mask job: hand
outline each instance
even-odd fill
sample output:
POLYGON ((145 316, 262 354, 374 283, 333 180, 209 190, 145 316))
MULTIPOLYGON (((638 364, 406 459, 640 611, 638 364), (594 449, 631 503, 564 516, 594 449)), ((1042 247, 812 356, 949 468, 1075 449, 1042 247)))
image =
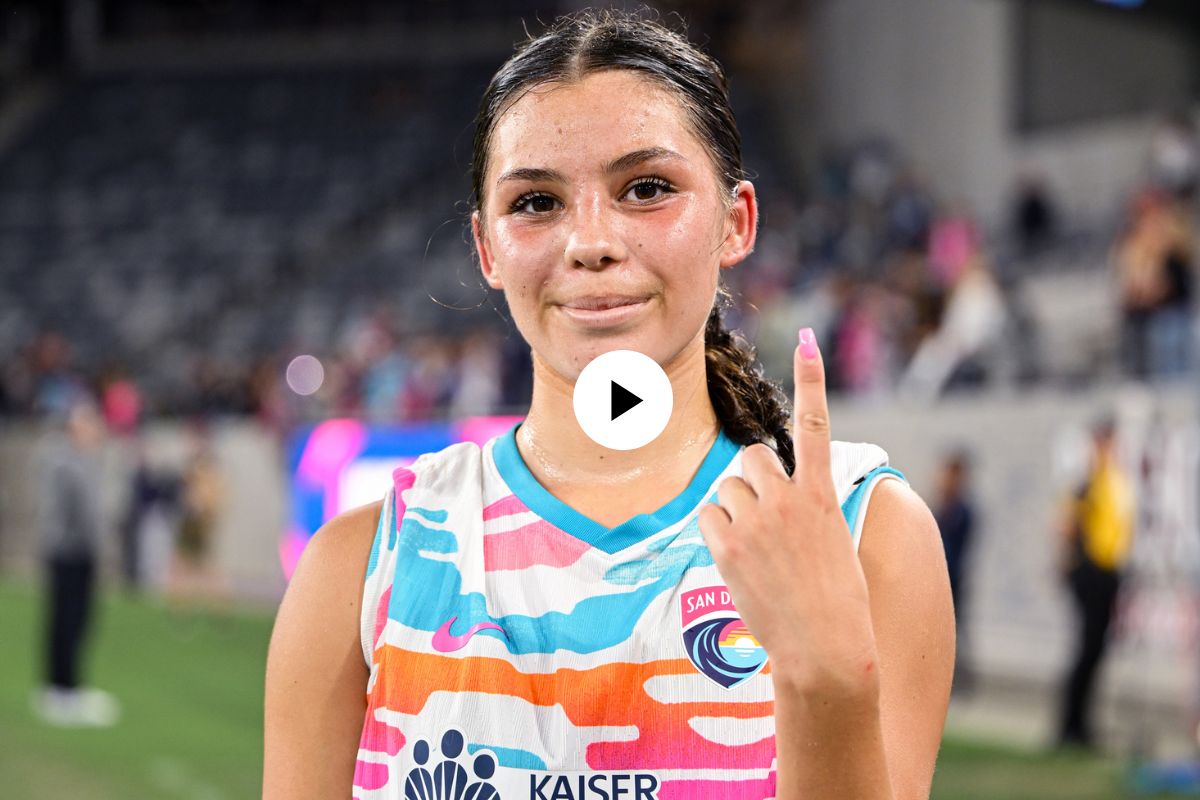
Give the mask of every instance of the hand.
POLYGON ((743 453, 742 477, 727 477, 718 486, 718 503, 705 504, 698 517, 699 526, 741 619, 767 652, 775 680, 782 674, 810 686, 859 685, 864 673, 877 677, 875 644, 866 581, 839 504, 831 473, 829 420, 822 360, 811 329, 800 330, 800 344, 794 352, 795 397, 794 446, 797 467, 789 477, 774 451, 762 442, 748 446, 743 453))

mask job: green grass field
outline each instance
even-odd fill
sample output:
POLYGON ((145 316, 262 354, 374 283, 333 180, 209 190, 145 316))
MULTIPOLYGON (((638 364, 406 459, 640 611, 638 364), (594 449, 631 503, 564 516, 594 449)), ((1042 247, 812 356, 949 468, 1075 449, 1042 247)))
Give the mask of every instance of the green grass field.
MULTIPOLYGON (((264 611, 183 614, 113 594, 101 601, 86 669, 89 683, 114 692, 123 702, 124 716, 117 728, 97 731, 56 729, 36 722, 29 709, 29 694, 39 670, 41 611, 36 586, 0 580, 0 797, 30 800, 126 800, 254 798, 260 795, 263 677, 272 616, 264 611)), ((1084 756, 1048 756, 986 743, 948 739, 942 749, 933 794, 937 800, 1103 800, 1122 797, 1120 765, 1084 756)))

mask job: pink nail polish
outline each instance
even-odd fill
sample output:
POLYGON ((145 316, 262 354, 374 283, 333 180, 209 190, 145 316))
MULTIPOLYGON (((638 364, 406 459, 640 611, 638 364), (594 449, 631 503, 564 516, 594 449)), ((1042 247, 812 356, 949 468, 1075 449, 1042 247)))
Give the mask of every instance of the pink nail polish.
POLYGON ((818 347, 813 329, 808 326, 799 330, 799 343, 802 357, 806 360, 815 360, 818 355, 818 347))

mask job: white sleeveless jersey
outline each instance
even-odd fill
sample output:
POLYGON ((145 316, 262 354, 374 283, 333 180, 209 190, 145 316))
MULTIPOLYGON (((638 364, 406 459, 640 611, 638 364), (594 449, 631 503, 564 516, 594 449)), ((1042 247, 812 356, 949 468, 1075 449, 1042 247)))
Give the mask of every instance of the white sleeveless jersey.
MULTIPOLYGON (((721 432, 688 487, 660 509, 608 529, 559 501, 535 480, 516 449, 515 427, 482 445, 459 442, 396 471, 380 517, 363 594, 361 629, 363 654, 371 674, 352 796, 360 800, 679 800, 701 798, 757 800, 775 795, 773 691, 768 655, 741 621, 697 524, 701 505, 717 501, 717 487, 725 476, 741 476, 741 447, 721 432)), ((887 453, 873 444, 832 442, 832 473, 849 532, 857 548, 870 493, 880 479, 904 476, 887 465, 887 453)))

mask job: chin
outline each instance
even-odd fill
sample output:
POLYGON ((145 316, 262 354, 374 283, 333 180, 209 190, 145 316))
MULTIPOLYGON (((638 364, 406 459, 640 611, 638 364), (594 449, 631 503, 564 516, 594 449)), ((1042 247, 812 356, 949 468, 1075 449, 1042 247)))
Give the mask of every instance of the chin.
POLYGON ((561 367, 560 372, 572 380, 576 379, 581 371, 596 357, 615 350, 628 350, 642 353, 658 361, 657 349, 649 344, 655 340, 642 329, 619 332, 612 332, 605 335, 590 332, 560 331, 550 335, 547 340, 553 343, 553 349, 561 355, 553 361, 561 367))

